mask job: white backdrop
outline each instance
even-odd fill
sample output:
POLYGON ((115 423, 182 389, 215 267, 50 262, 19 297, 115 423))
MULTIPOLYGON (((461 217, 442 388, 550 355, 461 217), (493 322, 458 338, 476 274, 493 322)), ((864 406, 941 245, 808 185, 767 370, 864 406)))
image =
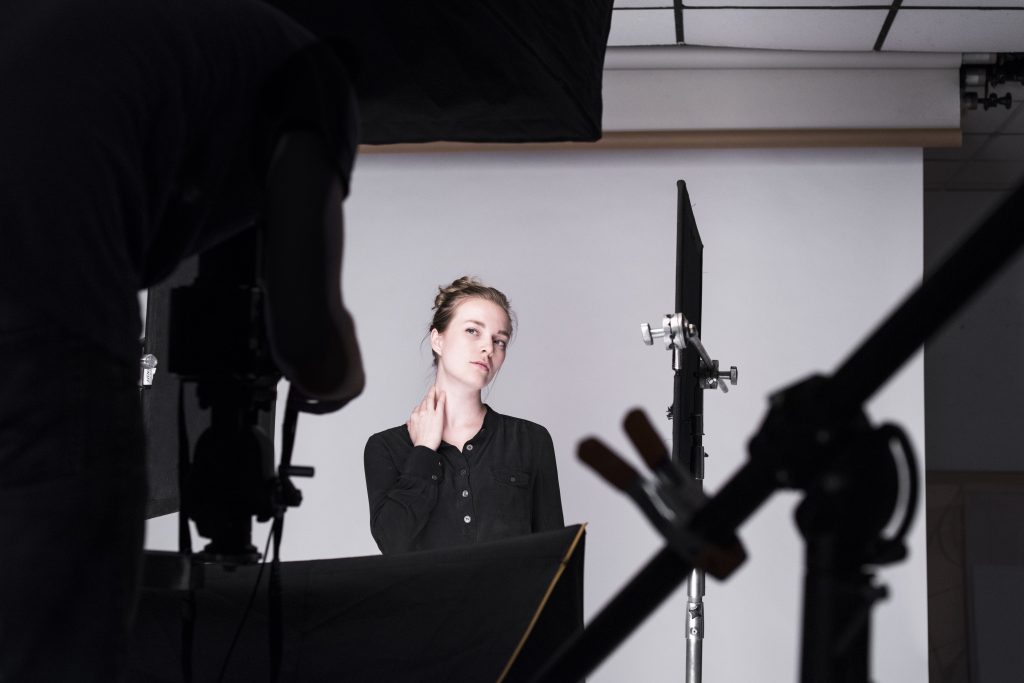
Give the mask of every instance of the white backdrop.
MULTIPOLYGON (((831 372, 858 340, 920 280, 922 266, 921 153, 901 150, 474 153, 363 156, 358 161, 352 195, 346 205, 345 293, 357 323, 369 381, 365 394, 337 415, 300 418, 295 463, 317 466, 316 479, 298 482, 306 495, 302 507, 289 512, 283 551, 286 560, 376 554, 370 534, 362 468, 362 447, 370 433, 402 423, 431 381, 429 345, 423 343, 436 287, 464 274, 475 274, 507 293, 521 322, 501 375, 485 398, 498 411, 540 422, 550 429, 556 446, 566 522, 589 522, 586 555, 586 608, 588 620, 662 545, 634 505, 575 460, 575 443, 594 434, 637 462, 618 424, 630 407, 642 406, 669 439, 671 424, 662 417, 673 396, 669 354, 659 346, 647 347, 640 342, 639 323, 656 322, 674 306, 676 179, 686 179, 704 246, 703 339, 713 357, 740 368, 740 385, 728 394, 706 394, 707 488, 712 494, 745 459, 745 443, 764 415, 767 394, 815 372, 831 372)), ((709 683, 797 680, 803 546, 792 521, 795 493, 778 494, 740 531, 750 559, 727 583, 707 582, 704 676, 709 683)), ((877 681, 927 681, 925 525, 915 525, 909 562, 880 572, 893 596, 874 611, 873 672, 877 681)), ((589 679, 595 683, 634 680, 655 683, 683 680, 685 590, 680 590, 589 679)), ((923 373, 919 355, 868 407, 873 419, 903 424, 923 456, 923 373)), ((174 547, 174 515, 150 522, 148 548, 174 547)))

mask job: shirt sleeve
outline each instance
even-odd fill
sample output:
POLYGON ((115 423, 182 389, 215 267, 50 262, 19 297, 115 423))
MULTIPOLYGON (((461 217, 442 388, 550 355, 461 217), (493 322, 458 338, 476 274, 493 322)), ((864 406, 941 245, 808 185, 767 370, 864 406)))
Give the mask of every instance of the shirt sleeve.
POLYGON ((415 539, 427 524, 438 499, 438 487, 441 481, 441 465, 437 452, 424 446, 410 446, 406 449, 400 448, 379 434, 374 434, 367 442, 364 452, 364 465, 369 505, 371 534, 384 555, 412 550, 415 539))
POLYGON ((554 448, 550 433, 542 427, 537 454, 537 459, 533 488, 532 532, 537 532, 564 528, 564 523, 554 448))

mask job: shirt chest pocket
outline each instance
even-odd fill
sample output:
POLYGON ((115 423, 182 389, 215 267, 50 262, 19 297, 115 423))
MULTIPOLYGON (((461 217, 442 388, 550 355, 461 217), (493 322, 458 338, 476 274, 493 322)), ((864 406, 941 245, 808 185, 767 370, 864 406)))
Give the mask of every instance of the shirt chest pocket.
POLYGON ((508 522, 517 522, 525 524, 529 530, 530 516, 531 474, 527 471, 518 469, 502 468, 496 468, 492 471, 498 515, 508 522))
POLYGON ((501 485, 523 489, 528 489, 530 481, 530 473, 525 471, 512 469, 494 469, 493 474, 496 483, 501 485))

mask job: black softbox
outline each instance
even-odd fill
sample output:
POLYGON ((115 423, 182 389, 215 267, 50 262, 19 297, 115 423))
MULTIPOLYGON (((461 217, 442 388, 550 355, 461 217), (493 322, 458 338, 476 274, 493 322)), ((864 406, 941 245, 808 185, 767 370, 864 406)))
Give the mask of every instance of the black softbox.
POLYGON ((393 0, 381 2, 350 2, 342 0, 268 0, 331 45, 351 71, 359 101, 362 126, 361 143, 376 144, 440 141, 496 142, 594 141, 601 137, 601 87, 604 56, 611 20, 612 0, 393 0))

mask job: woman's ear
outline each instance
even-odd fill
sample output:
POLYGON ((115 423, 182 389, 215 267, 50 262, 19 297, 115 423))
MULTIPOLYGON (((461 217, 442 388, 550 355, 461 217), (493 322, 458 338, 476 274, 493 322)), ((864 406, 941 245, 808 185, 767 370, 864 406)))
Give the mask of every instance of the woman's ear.
POLYGON ((440 355, 443 347, 443 339, 435 327, 430 332, 431 347, 434 353, 440 355))

